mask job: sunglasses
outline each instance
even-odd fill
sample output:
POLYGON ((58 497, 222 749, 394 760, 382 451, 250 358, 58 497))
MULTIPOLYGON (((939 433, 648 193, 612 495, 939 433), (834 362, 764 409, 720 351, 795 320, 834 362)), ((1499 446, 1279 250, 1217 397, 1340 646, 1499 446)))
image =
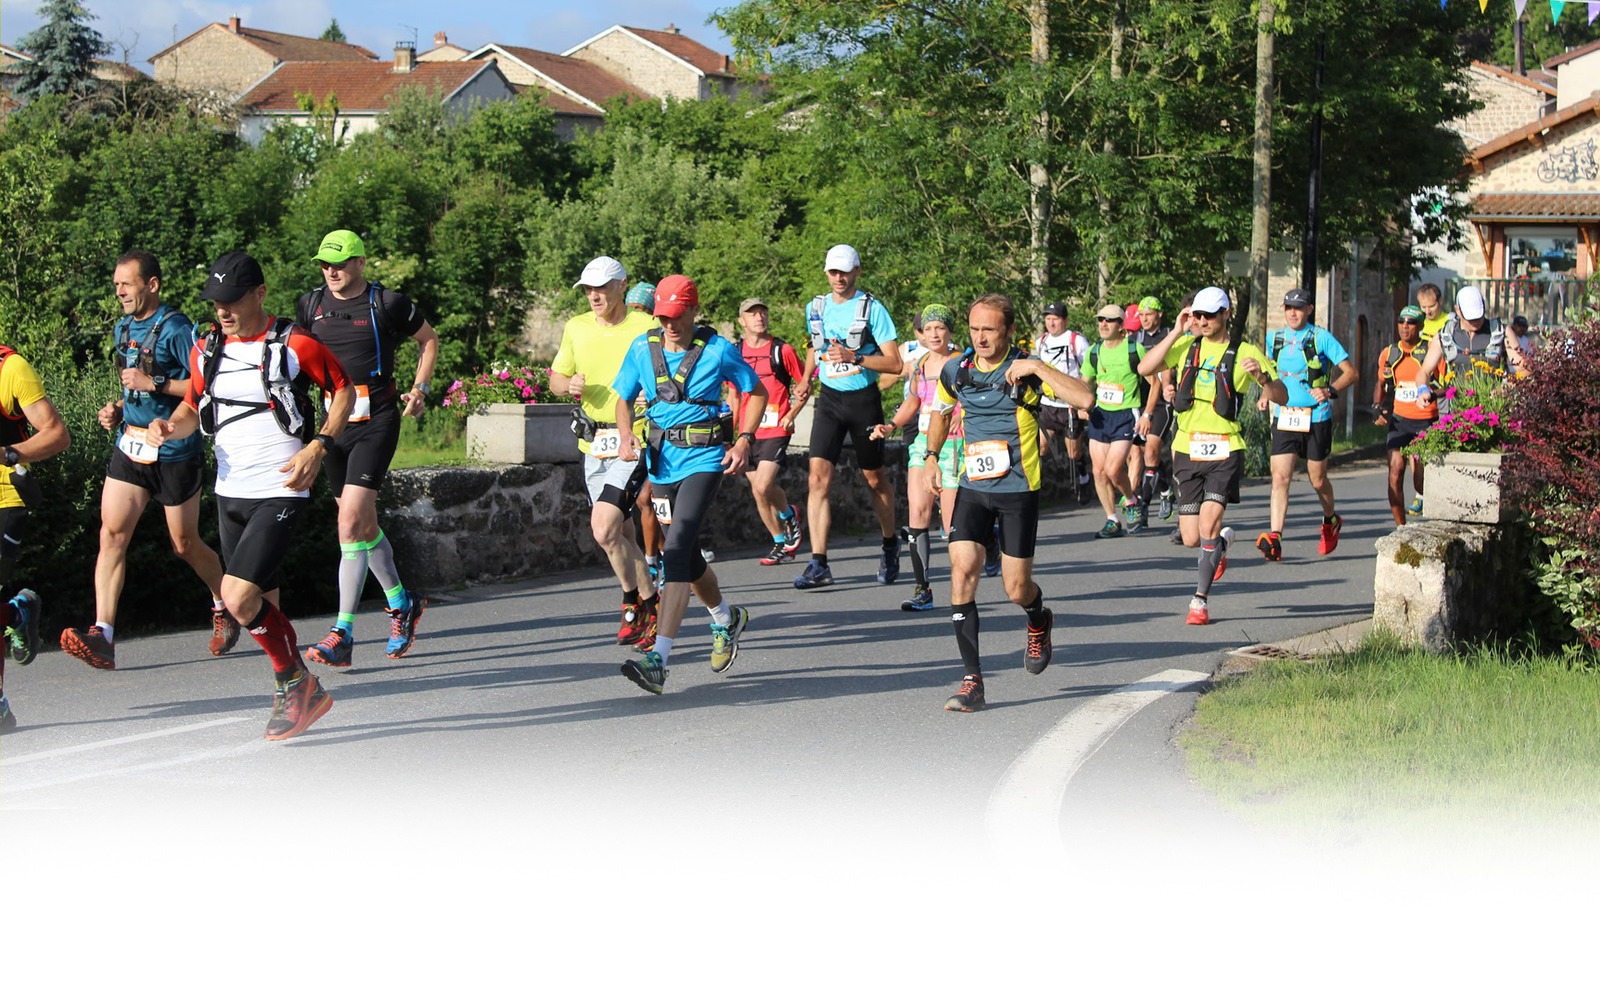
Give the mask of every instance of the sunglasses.
POLYGON ((1222 310, 1210 312, 1195 310, 1190 314, 1197 318, 1210 320, 1215 319, 1222 314, 1222 310))
POLYGON ((1112 318, 1104 317, 1097 317, 1097 322, 1107 323, 1121 322, 1121 317, 1112 318))
POLYGON ((1407 325, 1420 326, 1422 320, 1410 318, 1400 318, 1397 322, 1401 325, 1407 325))

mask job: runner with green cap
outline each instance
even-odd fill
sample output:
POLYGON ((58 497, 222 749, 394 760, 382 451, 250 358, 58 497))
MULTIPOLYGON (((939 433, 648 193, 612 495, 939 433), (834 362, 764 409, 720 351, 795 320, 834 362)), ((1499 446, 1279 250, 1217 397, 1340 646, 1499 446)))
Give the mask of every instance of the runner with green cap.
POLYGON ((361 236, 345 228, 327 233, 313 258, 320 266, 324 284, 298 298, 295 321, 329 349, 354 384, 356 395, 347 430, 328 446, 323 466, 338 507, 340 556, 338 616, 327 637, 307 651, 308 659, 338 668, 351 667, 356 611, 369 569, 384 591, 391 621, 387 655, 397 659, 409 651, 426 604, 422 595, 404 588, 391 545, 377 522, 377 497, 397 447, 402 417, 422 414, 438 352, 438 336, 411 299, 366 278, 367 250, 361 236), (406 339, 418 343, 417 365, 408 390, 400 391, 395 375, 397 349, 406 339))
MULTIPOLYGON (((1173 411, 1165 396, 1165 387, 1172 377, 1168 370, 1149 379, 1149 398, 1146 403, 1151 425, 1147 434, 1135 436, 1137 475, 1129 477, 1137 493, 1141 519, 1137 526, 1141 530, 1147 524, 1150 505, 1159 498, 1159 517, 1164 520, 1172 518, 1175 506, 1175 494, 1171 487, 1169 446, 1174 426, 1173 411), (1168 459, 1163 459, 1163 451, 1169 451, 1168 459)), ((1137 312, 1140 329, 1133 333, 1134 340, 1147 351, 1153 350, 1171 331, 1163 323, 1163 304, 1157 296, 1149 295, 1139 301, 1137 312)))

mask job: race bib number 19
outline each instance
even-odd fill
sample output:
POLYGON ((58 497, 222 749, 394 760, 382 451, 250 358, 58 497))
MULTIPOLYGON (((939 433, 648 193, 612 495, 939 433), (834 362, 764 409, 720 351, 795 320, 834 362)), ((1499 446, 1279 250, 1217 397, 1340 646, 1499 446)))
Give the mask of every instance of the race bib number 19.
POLYGON ((1279 408, 1278 415, 1278 428, 1285 431, 1307 433, 1311 430, 1312 420, 1312 409, 1305 407, 1292 407, 1284 406, 1279 408))
POLYGON ((1195 461, 1218 461, 1228 458, 1231 451, 1229 434, 1193 433, 1190 436, 1190 458, 1195 461))
POLYGON ((965 459, 965 474, 970 481, 979 481, 1000 478, 1010 470, 1009 448, 1005 441, 979 441, 966 443, 964 447, 965 459))
POLYGON ((671 505, 668 498, 652 496, 651 501, 652 508, 657 519, 662 525, 670 525, 672 521, 671 505))

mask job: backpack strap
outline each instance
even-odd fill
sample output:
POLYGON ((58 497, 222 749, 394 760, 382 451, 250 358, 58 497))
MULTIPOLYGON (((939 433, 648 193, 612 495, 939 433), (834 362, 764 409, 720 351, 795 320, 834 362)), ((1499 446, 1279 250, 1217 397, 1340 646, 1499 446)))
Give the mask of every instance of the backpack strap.
POLYGON ((793 384, 793 377, 782 361, 782 350, 785 345, 784 342, 774 337, 771 344, 770 367, 772 375, 783 385, 786 390, 791 389, 793 384))

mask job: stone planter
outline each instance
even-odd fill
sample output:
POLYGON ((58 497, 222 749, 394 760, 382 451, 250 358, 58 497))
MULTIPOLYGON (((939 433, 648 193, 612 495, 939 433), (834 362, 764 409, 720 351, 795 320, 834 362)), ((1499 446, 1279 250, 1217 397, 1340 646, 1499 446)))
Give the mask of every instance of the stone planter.
POLYGON ((1501 504, 1501 454, 1452 452, 1445 455, 1441 463, 1426 465, 1424 487, 1424 516, 1431 519, 1489 524, 1498 524, 1509 520, 1509 513, 1501 504))
POLYGON ((494 463, 519 464, 579 462, 582 457, 576 438, 570 428, 571 405, 563 403, 532 404, 497 403, 485 405, 467 417, 467 456, 472 461, 494 463))

